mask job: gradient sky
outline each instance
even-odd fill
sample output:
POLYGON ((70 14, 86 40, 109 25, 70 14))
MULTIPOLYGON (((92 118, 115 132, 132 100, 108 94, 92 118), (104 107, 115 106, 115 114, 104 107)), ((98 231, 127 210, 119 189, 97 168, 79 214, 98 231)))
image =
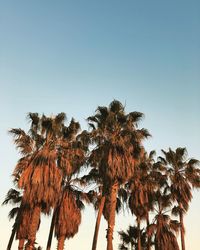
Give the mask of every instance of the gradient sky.
MULTIPOLYGON (((73 0, 54 1, 50 0, 18 1, 0 1, 0 99, 1 103, 0 108, 1 119, 0 126, 0 153, 1 157, 0 180, 1 185, 0 194, 0 202, 2 202, 8 189, 12 186, 11 175, 19 156, 8 133, 9 128, 18 128, 29 129, 26 117, 27 112, 38 112, 48 115, 66 111, 69 120, 73 116, 80 122, 83 128, 88 128, 84 118, 94 113, 97 105, 108 105, 113 99, 117 99, 124 103, 128 112, 136 110, 145 113, 145 119, 141 123, 141 127, 148 128, 153 137, 145 144, 148 150, 155 149, 159 155, 161 149, 175 148, 179 146, 188 148, 188 156, 200 159, 200 51, 200 2, 196 0, 143 0, 139 1, 133 0, 103 0, 99 1, 89 0, 73 0)), ((186 219, 186 242, 187 250, 198 250, 200 243, 199 233, 200 213, 200 193, 196 191, 186 219)), ((85 210, 78 236, 66 243, 66 249, 90 249, 95 219, 95 212, 90 208, 85 210)), ((7 215, 11 207, 0 207, 0 249, 5 249, 13 222, 8 223, 7 215)), ((44 247, 46 243, 49 219, 43 218, 41 228, 39 232, 38 242, 44 247)), ((135 218, 119 216, 116 222, 116 230, 125 229, 130 223, 134 223, 135 218)), ((105 233, 106 225, 103 220, 98 250, 105 249, 105 233)), ((114 243, 117 250, 118 238, 116 233, 114 243)), ((53 250, 57 242, 54 241, 53 250)))

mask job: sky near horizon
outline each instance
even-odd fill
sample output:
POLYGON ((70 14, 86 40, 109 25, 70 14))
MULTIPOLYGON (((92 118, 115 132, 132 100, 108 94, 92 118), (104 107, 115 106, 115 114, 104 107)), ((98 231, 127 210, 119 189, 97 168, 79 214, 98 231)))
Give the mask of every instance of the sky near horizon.
MULTIPOLYGON (((123 0, 95 1, 90 0, 32 1, 0 1, 0 98, 1 102, 0 143, 1 166, 0 175, 1 180, 0 201, 1 204, 8 189, 12 187, 11 176, 14 167, 19 157, 8 132, 10 128, 28 129, 27 112, 36 112, 48 115, 66 112, 69 121, 73 117, 80 122, 83 129, 87 128, 86 118, 94 112, 98 105, 107 105, 114 99, 120 100, 126 107, 127 112, 136 110, 145 113, 145 118, 141 123, 141 127, 147 128, 153 136, 145 144, 148 150, 156 149, 158 156, 161 149, 175 148, 179 146, 188 148, 188 157, 200 158, 200 59, 200 2, 193 0, 155 0, 149 1, 123 0)), ((195 192, 186 220, 186 242, 187 250, 198 250, 200 243, 199 233, 200 213, 200 192, 195 192)), ((71 240, 66 242, 66 249, 79 249, 86 250, 90 248, 95 219, 95 212, 90 208, 85 210, 83 217, 83 221, 78 234, 71 240)), ((0 207, 0 250, 5 249, 13 222, 8 222, 7 215, 10 207, 0 207)), ((45 248, 49 220, 43 218, 38 240, 41 245, 45 248)), ((134 218, 121 216, 117 218, 115 231, 122 229, 126 229, 129 224, 134 222, 134 218)), ((98 250, 105 249, 105 223, 103 220, 98 246, 98 250)), ((117 250, 118 240, 117 233, 115 233, 114 243, 117 250)), ((55 250, 56 240, 53 244, 55 250)))

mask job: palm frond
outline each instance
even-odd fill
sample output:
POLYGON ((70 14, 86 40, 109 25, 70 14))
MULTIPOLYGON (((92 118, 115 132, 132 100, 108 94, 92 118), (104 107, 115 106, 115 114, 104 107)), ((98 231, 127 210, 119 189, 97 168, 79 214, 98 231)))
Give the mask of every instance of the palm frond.
POLYGON ((20 203, 22 199, 22 197, 19 191, 16 190, 11 188, 8 192, 5 199, 2 204, 3 205, 5 205, 9 203, 13 204, 20 203))
POLYGON ((8 215, 9 219, 10 220, 16 217, 18 213, 20 208, 18 207, 16 207, 10 210, 8 215))
POLYGON ((123 104, 119 101, 118 100, 114 100, 110 103, 109 108, 109 110, 114 113, 123 112, 124 112, 124 108, 123 104))

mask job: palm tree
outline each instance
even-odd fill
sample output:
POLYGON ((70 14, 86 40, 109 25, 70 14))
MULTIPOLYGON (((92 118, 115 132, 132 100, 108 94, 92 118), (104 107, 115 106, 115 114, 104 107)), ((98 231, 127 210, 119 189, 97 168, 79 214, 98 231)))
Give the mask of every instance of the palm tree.
MULTIPOLYGON (((10 189, 8 192, 4 201, 2 204, 4 205, 10 203, 16 205, 20 205, 18 206, 13 208, 9 213, 9 219, 11 219, 15 218, 15 221, 12 228, 12 232, 8 243, 7 250, 10 250, 12 246, 12 245, 15 235, 17 232, 22 230, 21 222, 22 216, 22 212, 23 214, 24 210, 21 204, 22 198, 20 192, 14 189, 10 189)), ((18 249, 23 249, 23 243, 24 239, 22 239, 18 241, 20 242, 19 243, 18 249)), ((19 236, 18 238, 19 239, 19 236)))
POLYGON ((147 244, 147 240, 146 233, 143 229, 139 232, 137 227, 133 226, 129 226, 127 230, 125 231, 122 230, 118 232, 118 233, 120 237, 121 242, 122 241, 119 246, 119 250, 138 250, 138 238, 140 234, 141 236, 141 244, 144 250, 145 249, 146 249, 147 244))
POLYGON ((122 250, 129 250, 127 249, 134 250, 136 248, 137 244, 138 232, 137 227, 135 227, 129 226, 129 227, 126 231, 126 232, 122 230, 118 232, 118 233, 120 237, 120 240, 123 242, 119 245, 119 249, 122 250), (129 247, 130 245, 130 249, 129 247))
POLYGON ((54 117, 46 117, 44 114, 41 118, 37 113, 30 113, 28 116, 31 122, 29 133, 25 133, 22 129, 13 129, 9 132, 13 133, 15 143, 19 149, 22 156, 15 168, 13 175, 17 181, 18 187, 23 190, 23 196, 22 200, 25 205, 29 206, 32 211, 32 214, 28 229, 28 241, 26 245, 26 250, 31 250, 34 246, 36 238, 36 234, 39 224, 42 207, 44 212, 49 213, 50 209, 54 207, 57 201, 57 194, 61 191, 62 174, 61 170, 57 167, 58 154, 60 147, 60 139, 64 126, 65 114, 61 113, 54 117))
POLYGON ((96 250, 97 247, 98 235, 100 224, 101 219, 103 212, 106 198, 105 195, 100 195, 98 198, 98 214, 96 220, 94 235, 93 237, 92 250, 96 250))
POLYGON ((173 200, 177 202, 177 204, 172 211, 175 215, 179 213, 179 218, 181 226, 180 228, 181 236, 181 240, 182 250, 185 250, 185 241, 184 232, 185 234, 183 216, 189 208, 189 203, 192 198, 192 188, 200 188, 200 170, 198 167, 199 161, 195 159, 191 159, 187 160, 187 152, 186 148, 178 148, 174 151, 170 149, 167 151, 162 150, 164 157, 159 157, 160 161, 166 168, 166 172, 169 177, 169 189, 171 193, 173 200))
MULTIPOLYGON (((85 159, 85 155, 87 151, 88 145, 87 133, 88 132, 84 131, 80 134, 77 134, 80 129, 80 125, 77 121, 76 123, 73 118, 72 119, 68 127, 65 126, 63 129, 62 136, 60 139, 60 145, 58 157, 58 166, 61 170, 62 174, 62 189, 63 189, 65 181, 66 176, 67 178, 71 178, 71 176, 75 171, 79 171, 80 166, 84 164, 85 159)), ((56 218, 58 211, 58 207, 60 200, 62 197, 62 191, 61 193, 54 208, 51 224, 49 234, 48 240, 47 244, 46 249, 49 250, 51 249, 51 245, 53 234, 53 233, 55 226, 56 218)))
POLYGON ((115 215, 117 196, 119 185, 129 179, 133 175, 135 163, 138 155, 141 150, 141 141, 150 134, 145 129, 137 130, 137 123, 142 117, 142 113, 137 112, 133 112, 126 115, 122 104, 118 101, 115 100, 110 103, 109 107, 98 107, 95 115, 88 118, 89 125, 91 126, 92 130, 90 134, 94 148, 91 153, 90 160, 91 166, 99 169, 99 173, 102 179, 104 189, 109 196, 110 202, 110 211, 108 220, 107 239, 107 250, 113 250, 112 239, 113 241, 113 233, 115 221, 115 215))
POLYGON ((131 211, 131 213, 135 215, 136 216, 138 235, 137 245, 138 250, 141 250, 141 245, 140 228, 141 220, 145 218, 146 212, 146 210, 143 204, 145 198, 148 198, 144 196, 145 193, 143 192, 144 190, 142 186, 135 180, 134 181, 132 180, 133 182, 131 186, 131 193, 129 199, 129 207, 131 211))
POLYGON ((155 238, 154 242, 155 246, 155 250, 167 250, 171 249, 175 250, 179 250, 178 241, 177 243, 176 233, 178 232, 180 225, 178 221, 170 219, 170 216, 166 213, 169 213, 167 209, 171 207, 171 199, 170 195, 164 195, 159 190, 156 194, 155 205, 154 210, 156 214, 154 218, 153 223, 149 225, 147 229, 147 232, 152 238, 153 234, 155 238))
MULTIPOLYGON (((141 156, 140 161, 135 167, 135 171, 132 177, 126 185, 128 200, 128 205, 131 211, 131 213, 135 215, 136 217, 138 232, 140 232, 140 228, 141 220, 146 220, 147 226, 149 225, 149 212, 153 210, 153 198, 155 190, 155 188, 157 184, 152 176, 153 167, 154 161, 153 157, 155 153, 156 152, 152 151, 148 155, 145 151, 141 156)), ((138 250, 140 250, 141 246, 140 233, 138 235, 138 250)), ((151 241, 151 240, 148 236, 148 247, 146 248, 150 249, 151 241)))
POLYGON ((84 207, 83 201, 90 202, 90 194, 85 193, 80 190, 77 190, 72 184, 68 183, 65 187, 63 191, 63 194, 59 204, 56 216, 55 223, 55 234, 58 240, 57 250, 63 250, 64 248, 64 243, 66 238, 70 239, 68 238, 74 237, 74 235, 78 232, 79 226, 81 222, 81 211, 84 207))
POLYGON ((58 156, 58 166, 62 173, 62 187, 59 199, 54 209, 48 242, 47 245, 47 249, 49 250, 51 246, 51 240, 53 233, 55 227, 55 233, 58 240, 58 249, 63 249, 65 239, 72 237, 78 232, 78 228, 81 221, 81 209, 83 206, 82 199, 89 201, 89 195, 81 191, 81 189, 77 190, 77 186, 80 182, 78 175, 82 166, 85 164, 88 147, 88 136, 86 130, 79 134, 80 126, 78 122, 76 122, 72 119, 68 127, 64 127, 62 137, 60 140, 60 148, 58 156))
POLYGON ((22 196, 21 192, 11 188, 8 192, 5 199, 3 203, 3 205, 10 203, 10 204, 19 205, 15 207, 9 212, 9 219, 11 219, 15 218, 15 222, 14 222, 11 235, 8 243, 7 250, 10 250, 15 236, 16 234, 16 239, 19 240, 18 249, 24 250, 23 249, 25 241, 26 240, 28 239, 28 228, 27 226, 31 220, 32 212, 30 208, 22 202, 22 196))
POLYGON ((80 209, 77 204, 76 198, 74 196, 74 190, 65 190, 67 191, 63 192, 63 196, 61 200, 61 203, 58 209, 55 226, 55 234, 58 240, 58 244, 57 249, 60 250, 64 249, 64 242, 66 238, 68 238, 72 237, 78 232, 78 228, 81 222, 81 213, 80 209))
MULTIPOLYGON (((81 179, 82 184, 87 185, 92 185, 92 195, 93 195, 92 199, 92 203, 94 207, 95 210, 98 210, 95 226, 92 245, 92 250, 96 250, 97 246, 98 236, 99 229, 102 216, 102 213, 106 221, 108 221, 109 215, 110 203, 109 196, 105 194, 105 192, 103 189, 103 185, 101 177, 99 173, 98 169, 92 168, 88 174, 83 176, 81 179)), ((119 213, 122 207, 121 197, 117 197, 116 210, 117 213, 119 213)), ((121 188, 118 193, 119 196, 119 194, 121 190, 121 188)))
POLYGON ((98 236, 101 219, 104 210, 105 200, 106 202, 106 197, 103 191, 103 187, 102 180, 99 173, 98 169, 92 168, 87 175, 84 175, 81 179, 81 184, 86 185, 91 185, 93 186, 92 190, 94 191, 93 194, 94 194, 93 199, 93 200, 94 209, 99 211, 98 212, 96 220, 94 233, 93 238, 92 246, 92 250, 96 250, 97 246, 98 236))

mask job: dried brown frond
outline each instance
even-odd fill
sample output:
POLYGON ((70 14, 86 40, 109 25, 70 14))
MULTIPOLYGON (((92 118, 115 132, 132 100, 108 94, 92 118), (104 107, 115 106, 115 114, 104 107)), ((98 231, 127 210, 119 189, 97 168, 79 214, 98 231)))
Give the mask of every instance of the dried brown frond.
POLYGON ((77 205, 76 200, 72 193, 65 191, 62 198, 58 211, 58 213, 55 226, 55 234, 57 238, 63 235, 66 238, 70 238, 74 236, 78 231, 79 226, 81 222, 81 214, 80 210, 77 205))

